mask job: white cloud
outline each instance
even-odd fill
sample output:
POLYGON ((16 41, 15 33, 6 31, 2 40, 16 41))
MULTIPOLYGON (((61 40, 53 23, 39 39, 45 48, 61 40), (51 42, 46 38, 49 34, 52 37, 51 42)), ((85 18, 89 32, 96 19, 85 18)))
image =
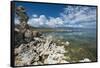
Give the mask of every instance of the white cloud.
POLYGON ((62 25, 64 21, 59 17, 57 17, 56 20, 57 24, 62 25))
MULTIPOLYGON (((86 26, 87 28, 86 24, 87 25, 90 27, 92 25, 93 26, 94 25, 95 27, 96 21, 96 9, 95 8, 91 10, 91 7, 87 7, 83 6, 85 7, 81 6, 67 6, 67 7, 63 9, 65 10, 57 15, 61 15, 58 17, 47 17, 44 15, 42 15, 38 16, 37 14, 33 14, 31 19, 29 19, 28 24, 35 27, 41 27, 39 26, 48 27, 82 27, 86 26)), ((19 23, 17 19, 14 20, 16 21, 14 22, 19 23)))
POLYGON ((29 20, 28 24, 29 24, 36 27, 42 26, 49 27, 57 27, 63 25, 63 23, 64 21, 59 17, 56 18, 52 17, 47 18, 45 15, 40 15, 39 17, 35 18, 34 17, 30 19, 29 20))
MULTIPOLYGON (((70 22, 72 23, 81 22, 85 22, 83 23, 94 20, 96 17, 95 15, 88 15, 90 16, 84 15, 79 15, 79 16, 75 18, 75 19, 70 22)), ((90 22, 90 24, 91 24, 91 23, 90 22)))
POLYGON ((33 14, 32 17, 38 17, 38 15, 37 14, 33 14))
POLYGON ((58 27, 64 24, 62 23, 64 22, 60 17, 54 18, 55 17, 51 17, 47 20, 49 21, 46 23, 49 27, 58 27))
POLYGON ((41 26, 42 25, 43 25, 48 21, 45 15, 40 15, 39 21, 41 26))
POLYGON ((66 26, 70 26, 75 27, 73 26, 83 27, 83 25, 87 25, 88 23, 88 27, 90 27, 92 23, 90 22, 94 22, 94 27, 96 23, 95 24, 96 20, 96 9, 94 7, 90 7, 84 6, 85 7, 81 6, 75 6, 77 7, 73 6, 66 6, 68 7, 64 8, 64 12, 60 13, 61 16, 64 21, 64 23, 66 23, 65 27, 66 26), (94 9, 93 10, 93 8, 94 8, 94 9))
POLYGON ((28 23, 29 25, 38 27, 38 19, 36 18, 31 18, 33 19, 29 19, 28 23))
POLYGON ((34 17, 30 19, 29 18, 28 24, 35 27, 43 26, 47 21, 47 19, 45 15, 41 15, 38 17, 34 17))
POLYGON ((14 22, 16 23, 14 24, 19 24, 21 22, 17 19, 19 18, 15 18, 14 22))

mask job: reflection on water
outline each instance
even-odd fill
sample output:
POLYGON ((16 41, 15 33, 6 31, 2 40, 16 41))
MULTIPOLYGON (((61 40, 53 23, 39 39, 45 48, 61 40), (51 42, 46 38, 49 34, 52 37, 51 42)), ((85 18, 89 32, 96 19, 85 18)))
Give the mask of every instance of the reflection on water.
POLYGON ((72 40, 77 42, 82 41, 84 44, 84 41, 91 42, 89 41, 94 41, 95 44, 96 42, 96 31, 92 30, 94 31, 88 31, 90 30, 86 31, 82 31, 70 32, 46 32, 45 34, 49 35, 47 34, 52 35, 55 37, 60 38, 58 39, 63 39, 71 42, 72 40))
POLYGON ((81 31, 76 31, 70 32, 66 31, 68 32, 47 32, 43 34, 49 35, 48 34, 53 36, 57 39, 59 39, 65 41, 69 41, 70 43, 70 47, 74 48, 72 47, 77 48, 79 48, 77 47, 82 48, 89 52, 90 53, 86 54, 88 56, 85 56, 92 60, 94 60, 92 61, 96 60, 96 30, 85 30, 83 31, 79 30, 81 31), (91 54, 91 58, 90 56, 91 54))

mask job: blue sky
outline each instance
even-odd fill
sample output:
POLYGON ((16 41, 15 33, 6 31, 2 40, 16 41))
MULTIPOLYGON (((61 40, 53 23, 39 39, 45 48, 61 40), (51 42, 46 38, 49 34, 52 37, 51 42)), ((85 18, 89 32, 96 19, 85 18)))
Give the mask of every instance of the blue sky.
POLYGON ((32 15, 33 14, 44 15, 48 16, 55 17, 59 16, 59 13, 62 12, 64 7, 66 7, 66 5, 61 5, 57 6, 56 4, 51 4, 53 5, 49 4, 35 3, 29 3, 21 2, 17 2, 16 5, 16 7, 21 5, 22 6, 26 9, 26 11, 30 18, 32 15))
MULTIPOLYGON (((29 19, 28 24, 35 27, 75 27, 90 28, 96 28, 96 7, 94 6, 88 7, 90 6, 84 6, 66 5, 58 4, 60 5, 55 4, 51 4, 37 3, 32 3, 20 2, 16 2, 16 7, 19 6, 23 6, 26 10, 27 13, 30 18, 29 19)), ((15 23, 18 23, 19 22, 17 17, 16 19, 15 17, 15 23)))

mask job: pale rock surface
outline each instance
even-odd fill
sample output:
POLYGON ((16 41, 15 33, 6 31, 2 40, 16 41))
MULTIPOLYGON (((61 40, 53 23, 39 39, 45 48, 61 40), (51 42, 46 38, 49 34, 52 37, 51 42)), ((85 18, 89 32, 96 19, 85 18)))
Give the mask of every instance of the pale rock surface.
POLYGON ((90 62, 92 61, 88 58, 83 58, 85 59, 78 61, 81 62, 90 62))
POLYGON ((34 40, 30 40, 32 41, 26 44, 22 43, 24 44, 22 44, 17 48, 15 48, 15 56, 16 54, 15 60, 15 64, 16 66, 31 65, 35 65, 50 64, 64 63, 68 63, 68 61, 64 60, 65 58, 64 53, 66 53, 64 46, 57 46, 55 42, 53 42, 53 37, 52 36, 48 36, 43 38, 38 37, 34 37, 34 40))

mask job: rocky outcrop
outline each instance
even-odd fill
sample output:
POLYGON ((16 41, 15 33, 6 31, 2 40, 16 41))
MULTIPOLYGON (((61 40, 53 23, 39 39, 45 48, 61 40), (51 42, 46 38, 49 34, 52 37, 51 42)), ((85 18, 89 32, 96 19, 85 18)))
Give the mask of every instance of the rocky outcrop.
POLYGON ((31 65, 35 65, 50 64, 65 63, 69 63, 63 59, 65 59, 64 53, 66 52, 64 48, 64 46, 57 46, 55 42, 53 42, 53 37, 51 36, 47 36, 49 37, 41 37, 43 38, 39 37, 34 37, 34 42, 33 40, 30 42, 26 44, 22 43, 18 48, 15 48, 15 64, 16 66, 31 65))

